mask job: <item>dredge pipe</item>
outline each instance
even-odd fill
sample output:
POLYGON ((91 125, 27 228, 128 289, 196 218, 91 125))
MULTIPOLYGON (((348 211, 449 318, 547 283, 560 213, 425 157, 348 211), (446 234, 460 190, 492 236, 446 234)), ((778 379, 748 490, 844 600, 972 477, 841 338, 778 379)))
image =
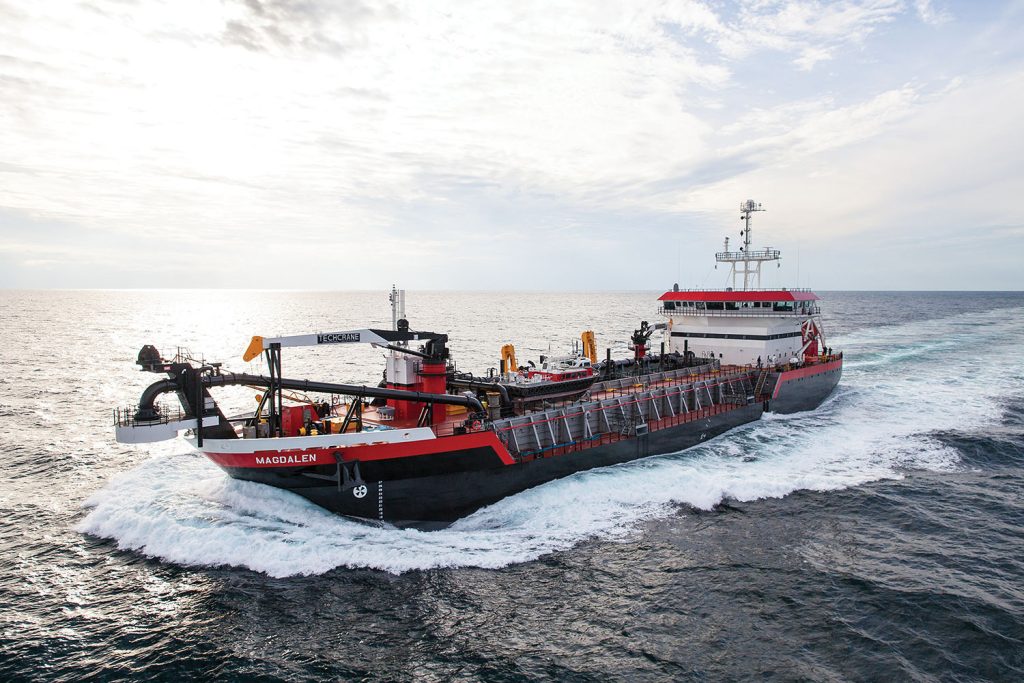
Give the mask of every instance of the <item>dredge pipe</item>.
POLYGON ((143 420, 151 420, 157 417, 154 404, 157 397, 163 394, 180 390, 180 386, 178 381, 174 379, 167 379, 156 382, 145 389, 140 398, 136 415, 136 419, 143 420))
MULTIPOLYGON (((322 393, 331 393, 359 397, 367 397, 464 406, 476 412, 485 412, 481 403, 475 396, 459 396, 444 394, 438 394, 356 385, 339 384, 282 378, 273 383, 284 389, 322 393)), ((233 385, 255 385, 269 388, 272 383, 270 377, 237 373, 224 373, 219 375, 207 375, 202 377, 202 382, 205 387, 233 385)))
POLYGON ((460 388, 466 387, 471 388, 477 388, 494 390, 500 394, 503 406, 511 406, 511 400, 507 388, 501 384, 477 379, 457 378, 448 379, 448 384, 460 388))

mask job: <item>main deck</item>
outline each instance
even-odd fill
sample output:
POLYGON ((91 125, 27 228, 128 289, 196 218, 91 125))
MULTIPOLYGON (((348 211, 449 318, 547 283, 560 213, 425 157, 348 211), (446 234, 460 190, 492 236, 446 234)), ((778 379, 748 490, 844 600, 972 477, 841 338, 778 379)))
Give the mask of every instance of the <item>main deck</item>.
MULTIPOLYGON (((431 425, 425 425, 419 418, 397 418, 388 407, 362 404, 354 412, 352 402, 335 403, 326 418, 312 421, 317 434, 334 433, 339 421, 350 412, 354 415, 345 431, 378 432, 392 430, 405 430, 427 427, 438 437, 491 429, 509 419, 517 420, 547 413, 550 409, 563 410, 587 403, 636 398, 645 393, 684 384, 712 382, 709 386, 733 385, 751 372, 751 368, 731 367, 720 368, 716 362, 668 372, 653 373, 597 382, 579 399, 546 401, 541 409, 528 410, 514 417, 495 420, 470 420, 470 412, 464 406, 448 406, 443 420, 431 425)), ((254 438, 256 433, 240 431, 239 437, 254 438)))

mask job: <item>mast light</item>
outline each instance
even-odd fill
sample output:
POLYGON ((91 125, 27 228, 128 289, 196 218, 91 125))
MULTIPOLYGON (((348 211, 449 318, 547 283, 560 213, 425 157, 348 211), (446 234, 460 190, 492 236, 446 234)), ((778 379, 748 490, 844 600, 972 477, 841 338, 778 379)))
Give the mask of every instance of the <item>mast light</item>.
POLYGON ((762 263, 766 261, 777 261, 780 257, 780 252, 769 247, 761 249, 751 247, 751 213, 765 210, 761 203, 750 200, 740 203, 741 219, 745 224, 739 235, 743 238, 741 247, 736 251, 730 251, 727 238, 724 252, 716 253, 716 262, 730 262, 734 289, 738 289, 739 277, 741 273, 743 277, 742 290, 746 290, 752 285, 759 288, 762 263))

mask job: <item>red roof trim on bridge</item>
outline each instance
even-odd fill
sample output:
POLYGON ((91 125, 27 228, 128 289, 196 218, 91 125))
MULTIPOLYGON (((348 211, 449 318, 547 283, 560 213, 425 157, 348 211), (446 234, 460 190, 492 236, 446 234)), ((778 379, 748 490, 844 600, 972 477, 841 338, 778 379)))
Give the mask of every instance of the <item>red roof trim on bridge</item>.
POLYGON ((820 300, 818 296, 812 292, 780 290, 768 291, 720 291, 669 291, 659 297, 659 301, 737 302, 772 301, 809 301, 820 300))

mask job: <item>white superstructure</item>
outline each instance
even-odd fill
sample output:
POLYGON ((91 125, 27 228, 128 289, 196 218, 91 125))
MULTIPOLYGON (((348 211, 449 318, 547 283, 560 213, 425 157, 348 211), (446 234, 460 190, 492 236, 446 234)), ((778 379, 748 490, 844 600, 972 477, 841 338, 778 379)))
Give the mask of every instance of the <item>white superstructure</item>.
POLYGON ((805 358, 825 353, 825 341, 819 317, 818 296, 808 289, 764 289, 760 287, 762 265, 782 258, 780 251, 772 248, 754 249, 751 244, 750 220, 752 213, 764 210, 759 203, 749 200, 741 204, 743 246, 737 251, 730 251, 727 237, 724 251, 716 253, 716 261, 730 264, 731 287, 717 290, 680 290, 677 285, 660 297, 661 313, 669 319, 665 334, 669 352, 691 352, 698 357, 713 357, 728 365, 749 365, 775 363, 802 363, 805 358))

